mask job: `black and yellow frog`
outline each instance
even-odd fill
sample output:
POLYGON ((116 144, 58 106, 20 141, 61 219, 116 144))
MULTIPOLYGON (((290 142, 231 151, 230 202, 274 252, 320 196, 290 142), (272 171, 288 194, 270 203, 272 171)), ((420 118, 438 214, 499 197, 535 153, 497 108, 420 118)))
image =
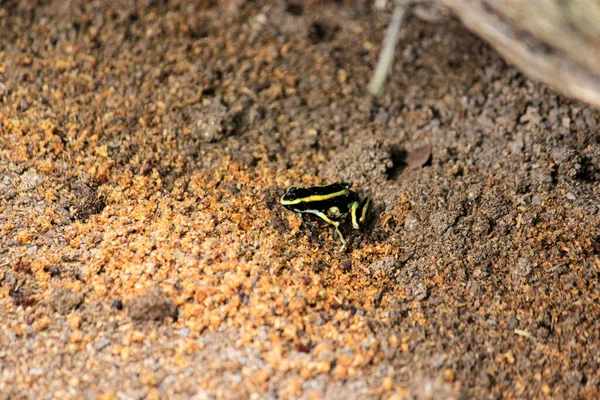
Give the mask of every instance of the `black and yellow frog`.
POLYGON ((345 218, 350 217, 354 229, 360 229, 365 222, 370 211, 371 199, 367 197, 360 201, 359 195, 350 189, 351 185, 347 183, 334 183, 322 186, 316 186, 304 188, 292 187, 281 197, 280 204, 290 210, 297 212, 302 218, 304 214, 312 214, 317 216, 334 227, 342 243, 341 251, 345 250, 346 242, 339 228, 341 221, 345 218))

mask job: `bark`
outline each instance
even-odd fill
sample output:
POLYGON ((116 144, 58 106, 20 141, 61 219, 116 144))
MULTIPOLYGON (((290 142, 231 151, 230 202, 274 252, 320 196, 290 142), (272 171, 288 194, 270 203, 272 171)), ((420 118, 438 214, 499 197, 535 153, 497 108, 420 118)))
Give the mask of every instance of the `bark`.
POLYGON ((531 78, 542 81, 567 95, 600 107, 600 0, 433 0, 452 10, 461 20, 466 27, 491 44, 501 55, 531 78))

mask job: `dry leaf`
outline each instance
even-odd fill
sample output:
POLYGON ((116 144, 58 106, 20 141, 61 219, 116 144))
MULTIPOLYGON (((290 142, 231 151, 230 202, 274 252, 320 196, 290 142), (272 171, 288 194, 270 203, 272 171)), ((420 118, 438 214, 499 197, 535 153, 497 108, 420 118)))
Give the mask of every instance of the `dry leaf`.
POLYGON ((414 150, 407 155, 405 161, 409 169, 419 168, 427 164, 431 157, 432 145, 428 144, 414 150))

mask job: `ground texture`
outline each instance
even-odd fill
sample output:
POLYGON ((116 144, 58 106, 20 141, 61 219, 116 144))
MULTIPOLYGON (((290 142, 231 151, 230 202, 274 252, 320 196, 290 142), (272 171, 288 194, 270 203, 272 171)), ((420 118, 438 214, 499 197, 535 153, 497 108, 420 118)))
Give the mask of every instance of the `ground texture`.
POLYGON ((451 17, 422 11, 403 27, 395 65, 381 99, 365 95, 389 17, 367 2, 170 1, 10 1, 0 3, 0 398, 348 398, 576 398, 600 398, 600 156, 599 113, 524 78, 451 17), (333 181, 351 181, 355 190, 374 199, 373 219, 361 233, 345 226, 349 247, 344 254, 332 229, 314 220, 302 221, 277 203, 289 185, 310 185, 333 181))

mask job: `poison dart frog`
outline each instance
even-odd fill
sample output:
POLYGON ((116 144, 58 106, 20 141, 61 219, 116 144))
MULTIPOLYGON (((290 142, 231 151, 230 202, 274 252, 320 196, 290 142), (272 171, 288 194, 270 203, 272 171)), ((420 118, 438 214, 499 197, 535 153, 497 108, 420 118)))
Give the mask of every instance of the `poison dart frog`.
POLYGON ((322 186, 316 186, 304 188, 294 187, 289 188, 285 194, 280 198, 280 204, 290 210, 297 212, 301 218, 306 214, 314 214, 326 222, 334 227, 342 243, 340 251, 344 250, 346 246, 346 242, 339 228, 341 221, 345 218, 350 217, 354 229, 360 229, 365 222, 369 213, 371 204, 371 199, 367 197, 360 201, 358 194, 350 189, 351 184, 345 183, 334 183, 322 186))

